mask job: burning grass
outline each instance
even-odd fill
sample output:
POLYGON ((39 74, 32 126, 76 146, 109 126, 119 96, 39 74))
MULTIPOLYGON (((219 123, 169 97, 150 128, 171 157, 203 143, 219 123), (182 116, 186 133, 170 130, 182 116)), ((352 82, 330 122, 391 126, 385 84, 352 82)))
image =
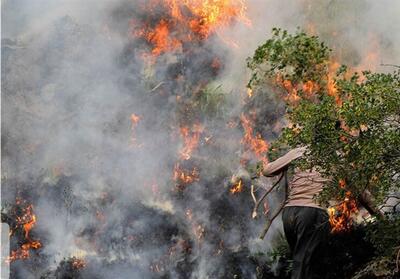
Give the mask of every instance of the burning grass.
POLYGON ((14 223, 10 230, 10 237, 19 237, 19 247, 15 249, 10 252, 10 256, 5 260, 8 262, 12 262, 18 260, 28 259, 31 255, 31 251, 38 249, 42 247, 42 243, 38 240, 33 239, 30 234, 36 223, 36 216, 33 211, 33 205, 28 203, 29 202, 18 197, 15 202, 15 206, 11 209, 9 218, 13 219, 14 223))
POLYGON ((247 25, 251 25, 251 21, 246 17, 246 6, 243 0, 223 0, 201 1, 197 0, 193 1, 161 0, 151 0, 142 5, 142 9, 149 13, 153 12, 163 6, 165 14, 159 18, 143 22, 131 21, 132 35, 138 38, 142 38, 148 42, 151 47, 151 56, 158 56, 164 53, 177 51, 182 48, 185 44, 189 44, 193 41, 205 40, 210 36, 214 34, 218 34, 220 30, 236 21, 240 21, 247 25))

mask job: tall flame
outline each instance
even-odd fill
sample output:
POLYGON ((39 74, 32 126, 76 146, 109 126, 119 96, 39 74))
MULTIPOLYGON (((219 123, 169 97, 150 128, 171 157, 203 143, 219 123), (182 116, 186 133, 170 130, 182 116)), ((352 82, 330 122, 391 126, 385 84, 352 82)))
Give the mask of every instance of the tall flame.
POLYGON ((179 49, 187 42, 195 40, 203 40, 207 38, 212 34, 216 34, 220 36, 223 41, 230 41, 220 35, 220 30, 227 26, 233 22, 238 21, 250 26, 251 22, 246 16, 246 6, 243 0, 209 0, 205 1, 197 0, 150 0, 144 8, 150 10, 155 9, 155 7, 164 7, 167 15, 154 23, 150 22, 143 24, 139 24, 134 21, 131 22, 133 36, 139 38, 146 40, 152 47, 151 56, 157 56, 163 53, 174 51, 179 49))
POLYGON ((136 136, 136 131, 135 131, 138 124, 141 119, 141 117, 133 113, 132 113, 130 117, 131 123, 131 134, 130 145, 133 146, 140 146, 140 144, 138 144, 136 136))
MULTIPOLYGON (((346 191, 345 195, 345 199, 340 203, 334 207, 330 207, 328 210, 329 216, 329 221, 331 225, 331 229, 332 233, 336 233, 348 231, 351 229, 353 221, 352 216, 354 213, 358 212, 357 204, 350 191, 346 191)), ((341 180, 339 183, 339 187, 343 189, 345 188, 345 181, 341 180)))
MULTIPOLYGON (((6 261, 8 262, 12 262, 19 259, 26 259, 30 257, 30 249, 37 249, 41 248, 42 244, 38 240, 34 240, 29 236, 30 232, 36 224, 36 216, 33 212, 33 205, 28 205, 27 207, 22 209, 22 216, 17 216, 16 221, 16 226, 11 232, 11 236, 15 231, 17 229, 22 228, 24 233, 25 243, 22 244, 21 247, 15 250, 11 251, 10 255, 6 261)), ((23 201, 17 198, 17 205, 20 205, 23 201)))
POLYGON ((267 164, 268 162, 268 158, 267 160, 266 154, 268 150, 268 145, 267 141, 264 140, 259 133, 254 134, 253 128, 253 124, 250 117, 245 115, 246 114, 242 114, 241 117, 241 122, 244 129, 244 135, 242 139, 242 144, 255 155, 256 159, 257 159, 263 162, 263 164, 267 164))
POLYGON ((340 65, 338 62, 334 61, 332 61, 329 65, 329 70, 327 80, 327 90, 329 95, 335 97, 336 104, 340 107, 342 106, 343 101, 338 94, 338 91, 336 85, 335 79, 334 79, 336 72, 340 65))
POLYGON ((190 128, 186 126, 180 128, 180 134, 182 138, 184 145, 182 149, 180 151, 180 158, 183 160, 189 160, 191 157, 191 155, 194 150, 198 146, 199 142, 200 136, 204 129, 202 125, 198 124, 196 124, 191 128, 190 128))

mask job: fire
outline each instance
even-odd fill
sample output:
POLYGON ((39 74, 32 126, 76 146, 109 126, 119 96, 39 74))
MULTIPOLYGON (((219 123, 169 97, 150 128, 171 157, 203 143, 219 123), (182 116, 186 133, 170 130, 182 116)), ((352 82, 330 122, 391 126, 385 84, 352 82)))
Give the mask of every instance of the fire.
POLYGON ((131 122, 133 127, 137 125, 140 119, 141 118, 137 115, 133 113, 132 115, 131 113, 131 122))
MULTIPOLYGON (((336 233, 348 231, 351 229, 353 221, 352 216, 353 214, 358 212, 357 204, 350 191, 345 192, 345 199, 340 203, 334 207, 330 207, 328 210, 329 217, 329 221, 331 225, 331 232, 336 233)), ((344 179, 338 182, 340 188, 344 189, 345 185, 344 179)))
MULTIPOLYGON (((12 262, 19 259, 25 259, 29 258, 31 249, 35 250, 41 248, 42 245, 40 241, 31 239, 30 234, 31 229, 32 230, 36 223, 36 216, 33 212, 33 205, 29 205, 22 209, 22 216, 17 216, 16 221, 16 227, 11 231, 10 236, 18 229, 22 228, 24 233, 25 243, 21 245, 19 249, 11 251, 10 255, 7 259, 7 262, 12 262)), ((25 201, 20 200, 22 199, 17 199, 16 205, 19 205, 25 201)))
MULTIPOLYGON (((287 97, 286 95, 284 98, 288 103, 293 104, 297 103, 300 99, 300 97, 298 94, 297 86, 292 83, 292 81, 283 79, 281 75, 277 75, 275 79, 276 84, 281 87, 284 88, 287 93, 287 97)), ((304 88, 302 89, 306 89, 308 88, 304 88)))
MULTIPOLYGON (((192 31, 198 34, 204 38, 208 37, 212 33, 223 27, 227 26, 232 20, 236 18, 248 25, 252 25, 250 21, 245 15, 246 7, 242 1, 222 0, 199 1, 201 0, 185 0, 183 6, 190 10, 195 17, 189 21, 189 25, 192 31)), ((176 0, 169 1, 176 3, 176 0)))
POLYGON ((320 88, 318 84, 310 80, 306 82, 302 85, 303 92, 309 97, 312 97, 320 88))
POLYGON ((243 184, 241 179, 240 179, 237 184, 234 185, 230 190, 231 193, 234 194, 239 193, 243 191, 243 184))
POLYGON ((242 144, 244 144, 246 148, 247 148, 254 154, 257 159, 263 162, 263 164, 267 164, 268 162, 268 158, 267 160, 266 154, 268 150, 268 143, 263 139, 262 139, 261 135, 257 133, 258 134, 254 135, 253 126, 252 122, 250 118, 244 114, 242 114, 241 117, 241 122, 244 129, 244 136, 242 139, 242 144))
POLYGON ((337 105, 340 107, 343 102, 338 93, 335 80, 336 72, 340 66, 340 64, 332 59, 329 63, 327 76, 325 78, 326 83, 324 86, 321 84, 310 80, 296 84, 290 80, 285 80, 281 75, 277 75, 275 79, 276 84, 285 90, 287 94, 284 98, 290 105, 295 105, 299 102, 302 97, 309 99, 313 98, 322 88, 326 89, 327 94, 334 97, 337 105), (304 95, 302 96, 299 95, 299 90, 301 89, 304 95))
POLYGON ((176 163, 174 169, 173 176, 173 180, 179 183, 179 185, 185 185, 190 184, 196 181, 199 181, 199 172, 196 167, 191 170, 186 170, 181 168, 179 163, 176 163))
POLYGON ((228 41, 219 35, 221 29, 236 21, 241 22, 251 27, 251 22, 246 16, 246 7, 243 0, 210 0, 206 1, 196 0, 151 0, 146 3, 144 9, 148 10, 152 10, 158 7, 164 7, 166 15, 155 23, 146 22, 142 25, 134 21, 131 22, 133 36, 137 38, 142 38, 152 46, 151 56, 158 56, 164 53, 179 50, 187 42, 195 40, 204 40, 213 34, 217 34, 221 37, 223 41, 228 41))
POLYGON ((190 128, 185 126, 180 128, 180 134, 183 140, 184 146, 180 151, 180 159, 185 160, 189 160, 191 157, 191 155, 195 148, 197 148, 202 131, 203 133, 204 127, 199 124, 195 124, 191 130, 190 128))
POLYGON ((288 96, 286 97, 288 101, 293 103, 294 102, 298 101, 300 98, 298 95, 297 89, 296 88, 292 83, 290 80, 283 80, 282 83, 283 86, 286 90, 288 92, 288 96))
POLYGON ((133 113, 132 113, 130 117, 131 123, 131 146, 139 146, 141 145, 137 143, 137 139, 135 133, 136 128, 138 124, 141 119, 141 117, 133 113))
POLYGON ((253 95, 253 90, 250 88, 247 89, 247 94, 248 98, 251 98, 253 95))
POLYGON ((171 28, 170 23, 163 19, 155 26, 154 30, 140 30, 135 32, 134 35, 137 37, 142 37, 146 39, 150 43, 154 46, 152 53, 155 57, 162 53, 174 50, 181 47, 181 42, 175 38, 170 37, 170 30, 171 28))
POLYGON ((327 89, 328 95, 335 97, 336 104, 340 107, 341 107, 343 102, 339 95, 338 96, 338 91, 336 85, 335 79, 334 79, 336 71, 340 66, 339 62, 333 61, 329 64, 328 70, 327 85, 327 89))

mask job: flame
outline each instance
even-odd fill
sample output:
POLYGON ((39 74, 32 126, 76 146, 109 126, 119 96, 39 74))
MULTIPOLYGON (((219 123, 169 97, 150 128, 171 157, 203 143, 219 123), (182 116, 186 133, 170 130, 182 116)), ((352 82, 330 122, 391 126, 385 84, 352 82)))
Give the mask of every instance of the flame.
POLYGON ((239 193, 243 191, 243 184, 241 179, 240 179, 237 184, 234 185, 230 190, 231 194, 234 194, 239 193))
MULTIPOLYGON (((21 245, 21 247, 15 250, 11 251, 10 256, 5 260, 8 262, 12 262, 19 259, 25 259, 29 258, 31 249, 38 249, 42 247, 41 241, 31 239, 29 234, 35 225, 36 221, 36 216, 33 212, 33 205, 28 205, 27 207, 22 209, 22 213, 23 212, 21 216, 17 216, 16 221, 16 226, 10 233, 10 237, 18 228, 22 228, 24 232, 25 243, 21 245)), ((20 205, 25 202, 17 198, 16 205, 20 205)))
POLYGON ((195 124, 190 130, 190 128, 185 126, 180 128, 180 134, 183 140, 184 146, 180 151, 180 159, 185 160, 189 160, 191 157, 191 155, 195 148, 197 148, 201 134, 204 130, 203 126, 199 124, 195 124))
POLYGON ((132 126, 136 126, 138 123, 140 119, 141 118, 137 115, 133 113, 131 115, 131 120, 132 126))
POLYGON ((251 119, 244 114, 242 114, 241 117, 241 122, 244 129, 244 135, 241 142, 245 145, 245 147, 251 151, 255 156, 258 160, 262 161, 265 166, 268 162, 268 158, 267 160, 266 154, 268 150, 268 143, 263 139, 262 139, 261 135, 257 133, 258 134, 254 135, 253 126, 251 119))
MULTIPOLYGON (((331 232, 336 233, 348 231, 352 228, 353 220, 352 215, 358 212, 357 204, 350 191, 346 191, 345 195, 345 199, 340 203, 334 207, 330 207, 328 210, 329 217, 329 221, 331 225, 331 232)), ((345 181, 340 179, 339 183, 339 187, 343 189, 345 188, 345 181)))
POLYGON ((187 42, 195 40, 203 40, 214 34, 218 35, 224 41, 230 41, 220 35, 220 31, 225 27, 236 21, 241 22, 251 27, 251 22, 246 16, 246 7, 243 0, 210 0, 206 1, 196 0, 151 0, 146 3, 144 8, 150 11, 159 7, 164 7, 166 14, 162 19, 155 23, 146 22, 142 24, 136 22, 132 20, 131 23, 133 36, 137 38, 142 38, 152 46, 151 55, 158 56, 164 53, 178 50, 187 42))
POLYGON ((306 96, 310 98, 311 97, 320 89, 320 86, 316 83, 310 80, 302 84, 302 89, 306 96))
POLYGON ((193 217, 193 213, 192 209, 187 209, 185 213, 186 216, 188 221, 191 223, 193 232, 196 236, 199 241, 202 237, 203 238, 205 231, 205 227, 202 225, 196 222, 193 217))
POLYGON ((132 113, 130 117, 131 123, 131 136, 130 143, 131 141, 131 146, 135 146, 140 147, 141 145, 137 143, 137 140, 135 131, 138 124, 141 119, 141 117, 133 113, 132 113))
POLYGON ((177 182, 180 185, 185 185, 190 184, 196 181, 199 181, 199 173, 196 167, 191 170, 186 170, 181 168, 179 163, 176 163, 174 167, 173 176, 173 180, 177 182))
POLYGON ((253 90, 250 88, 247 89, 247 94, 248 98, 251 98, 253 95, 253 90))
POLYGON ((284 98, 284 100, 290 104, 295 104, 300 100, 300 96, 298 94, 297 86, 292 83, 292 81, 283 79, 281 75, 277 75, 275 79, 276 84, 286 90, 287 94, 284 98))
MULTIPOLYGON (((192 31, 199 34, 204 38, 208 37, 209 35, 217 30, 230 24, 234 18, 237 18, 246 24, 251 26, 251 21, 245 16, 246 8, 243 1, 222 0, 212 0, 206 1, 194 0, 184 0, 184 6, 190 10, 195 17, 195 18, 189 21, 189 25, 192 31)), ((176 3, 176 0, 169 1, 176 3)))
POLYGON ((172 51, 178 48, 182 45, 180 41, 175 38, 170 37, 170 30, 171 28, 170 23, 163 19, 155 26, 154 30, 145 30, 143 29, 135 32, 134 35, 137 37, 142 37, 146 39, 150 43, 154 46, 152 50, 152 55, 157 56, 165 52, 172 51))
POLYGON ((335 97, 335 99, 337 106, 341 107, 343 103, 343 101, 340 97, 337 90, 336 83, 334 77, 336 76, 336 72, 340 66, 340 64, 339 63, 335 61, 331 61, 328 68, 327 85, 327 89, 328 95, 335 97))
POLYGON ((283 99, 291 105, 295 105, 299 102, 301 98, 298 93, 299 90, 302 89, 305 98, 312 99, 323 87, 327 90, 327 94, 334 97, 337 105, 342 106, 343 101, 340 97, 337 89, 335 80, 336 72, 341 65, 337 62, 333 60, 329 62, 328 69, 328 73, 326 77, 326 86, 324 87, 320 84, 316 82, 310 80, 298 84, 294 83, 290 80, 285 80, 281 75, 277 75, 275 79, 276 84, 284 89, 288 93, 283 99))
POLYGON ((288 93, 288 95, 286 98, 289 102, 293 103, 299 100, 300 100, 300 98, 297 91, 296 86, 294 86, 290 80, 283 80, 282 83, 283 87, 285 88, 288 93))

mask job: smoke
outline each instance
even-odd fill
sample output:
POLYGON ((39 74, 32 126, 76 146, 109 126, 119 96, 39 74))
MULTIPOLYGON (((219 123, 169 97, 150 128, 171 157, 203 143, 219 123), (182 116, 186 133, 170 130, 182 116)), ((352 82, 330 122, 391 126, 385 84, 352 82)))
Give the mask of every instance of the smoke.
MULTIPOLYGON (((290 1, 260 0, 248 1, 247 17, 253 22, 251 26, 238 22, 224 29, 219 35, 183 46, 186 50, 161 54, 153 64, 143 58, 143 51, 149 51, 149 45, 141 39, 132 35, 132 25, 163 15, 163 6, 148 12, 142 9, 145 1, 14 0, 2 2, 2 206, 5 210, 20 196, 32 203, 38 219, 33 233, 44 245, 33 252, 31 258, 12 262, 13 278, 53 278, 69 271, 64 267, 65 259, 73 257, 84 258, 87 265, 75 277, 90 278, 222 278, 237 274, 245 278, 256 278, 255 263, 249 256, 269 250, 274 233, 261 242, 257 237, 263 226, 263 220, 251 221, 251 199, 248 189, 236 196, 229 194, 228 181, 239 165, 242 133, 240 125, 232 129, 227 123, 238 120, 246 106, 241 99, 248 77, 245 60, 269 36, 271 28, 277 26, 294 32, 298 26, 319 35, 331 45, 338 60, 363 69, 390 70, 381 63, 398 64, 400 35, 395 29, 399 24, 400 3, 396 1, 290 1), (208 107, 204 109, 192 108, 195 97, 206 89, 218 91, 218 86, 226 95, 226 113, 221 117, 208 107), (195 137, 194 125, 200 121, 203 127, 196 149, 189 160, 179 159, 179 152, 184 145, 179 129, 186 124, 189 128, 189 134, 195 137), (177 163, 187 171, 197 169, 200 177, 189 185, 171 179, 177 163), (132 113, 141 119, 134 125, 131 120, 132 113), (217 57, 221 67, 211 66, 217 57)), ((278 124, 283 122, 284 106, 272 93, 258 106, 259 129, 266 140, 273 140, 279 133, 278 124)), ((278 220, 273 227, 275 232, 281 230, 278 220)), ((277 201, 270 200, 272 208, 277 201)))

